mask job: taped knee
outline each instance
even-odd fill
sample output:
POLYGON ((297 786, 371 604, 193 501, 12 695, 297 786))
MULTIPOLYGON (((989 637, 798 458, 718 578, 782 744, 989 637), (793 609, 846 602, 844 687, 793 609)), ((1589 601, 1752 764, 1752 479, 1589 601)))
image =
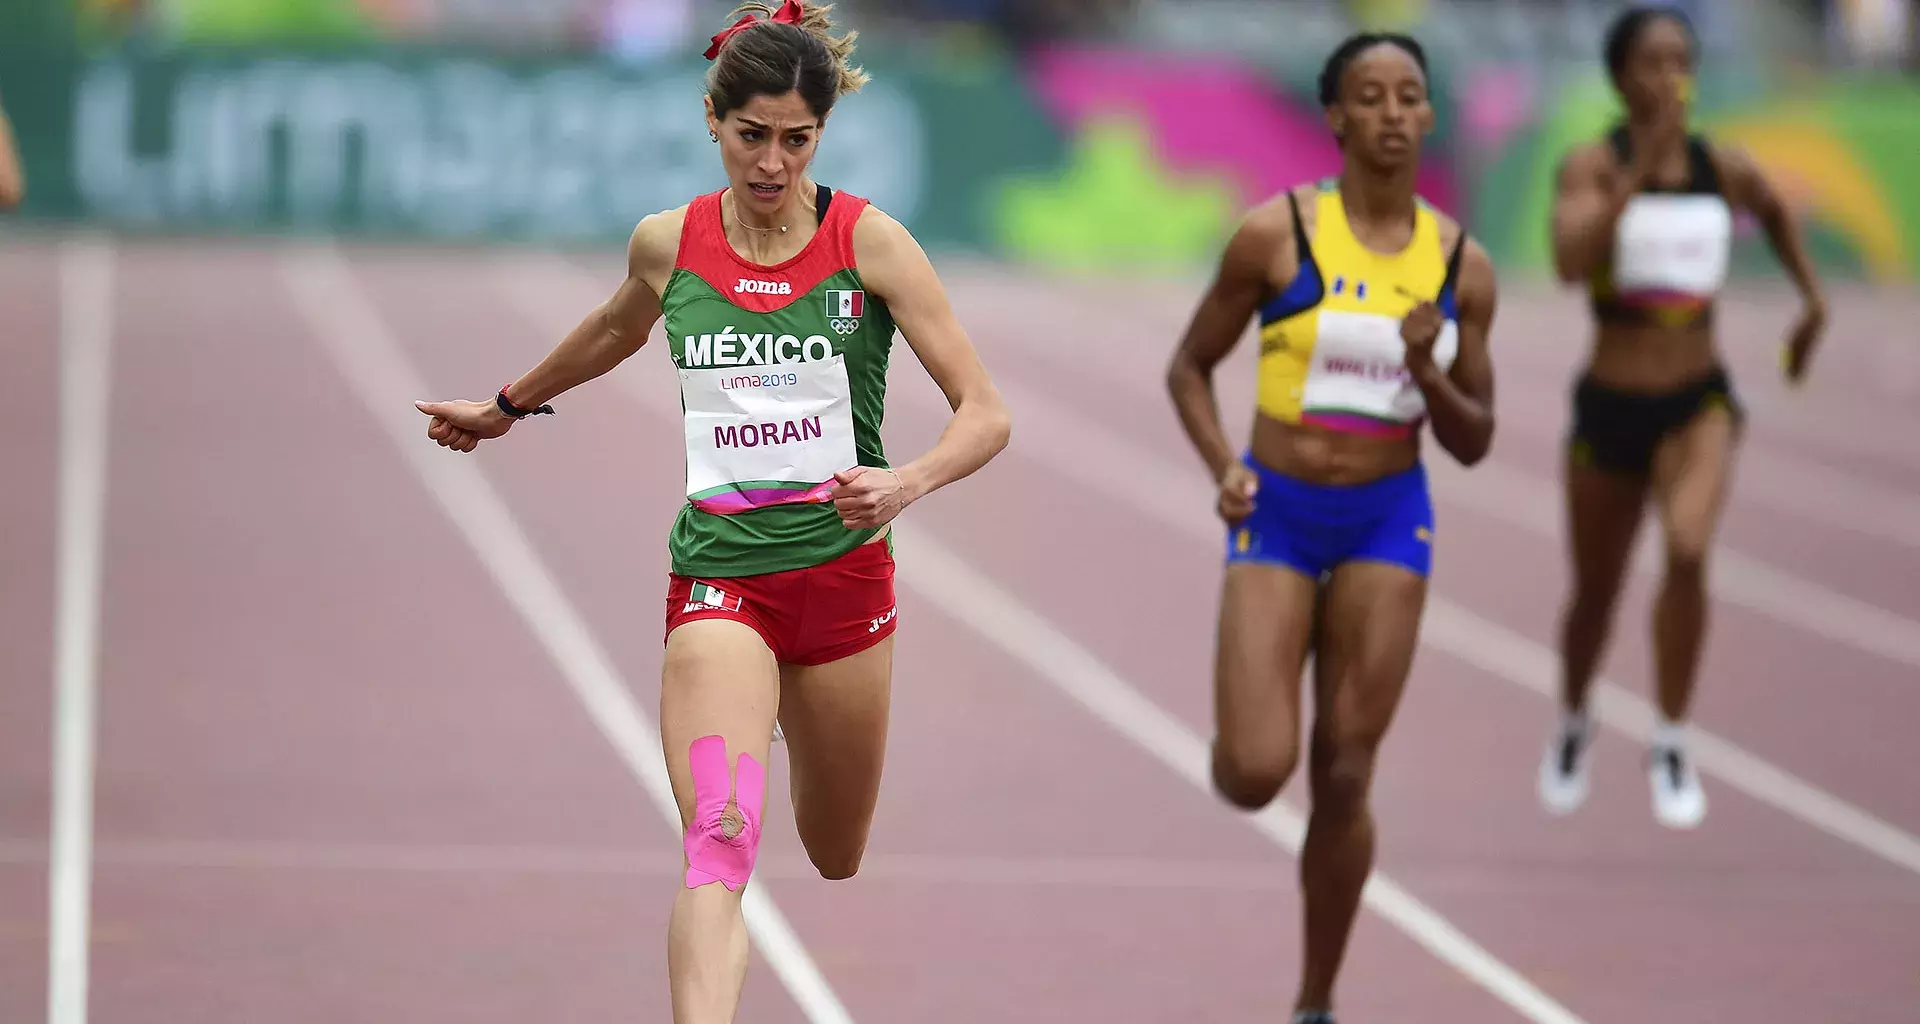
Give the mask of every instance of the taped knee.
POLYGON ((749 754, 740 754, 736 770, 729 766, 725 738, 713 734, 696 740, 690 745, 690 771, 695 792, 695 812, 682 840, 687 861, 686 886, 692 888, 718 881, 731 891, 737 891, 746 883, 754 867, 760 838, 766 772, 749 754))

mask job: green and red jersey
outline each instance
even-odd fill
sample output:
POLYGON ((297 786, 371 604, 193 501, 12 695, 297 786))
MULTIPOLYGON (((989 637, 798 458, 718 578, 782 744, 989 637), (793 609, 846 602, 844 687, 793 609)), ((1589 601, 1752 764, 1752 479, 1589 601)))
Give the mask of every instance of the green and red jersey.
POLYGON ((887 467, 881 435, 888 364, 895 325, 884 303, 865 293, 853 253, 853 228, 868 201, 822 187, 819 195, 826 208, 815 235, 797 255, 777 265, 759 265, 738 254, 724 235, 719 191, 695 199, 686 212, 675 267, 662 296, 663 321, 679 378, 684 412, 687 500, 669 534, 673 571, 688 576, 742 576, 790 570, 826 562, 872 538, 876 530, 850 530, 841 523, 828 497, 835 472, 859 466, 887 467))

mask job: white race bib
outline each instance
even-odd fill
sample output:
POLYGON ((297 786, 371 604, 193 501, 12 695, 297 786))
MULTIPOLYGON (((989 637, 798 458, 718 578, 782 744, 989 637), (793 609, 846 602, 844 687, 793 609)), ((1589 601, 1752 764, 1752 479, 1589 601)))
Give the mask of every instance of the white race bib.
POLYGON ((1613 286, 1622 294, 1649 292, 1675 292, 1696 296, 1713 295, 1727 282, 1733 221, 1730 208, 1721 196, 1705 194, 1643 194, 1633 197, 1619 219, 1614 248, 1613 286))
POLYGON ((681 369, 679 373, 684 404, 688 499, 702 511, 727 514, 778 504, 828 501, 834 473, 854 467, 858 462, 848 374, 842 354, 827 359, 740 367, 681 369))
MULTIPOLYGON (((1306 409, 1340 410, 1399 423, 1418 423, 1426 414, 1424 394, 1405 368, 1406 345, 1400 335, 1401 321, 1383 314, 1324 309, 1319 312, 1318 332, 1308 369, 1303 404, 1306 409)), ((1432 359, 1439 371, 1448 372, 1459 353, 1458 323, 1446 319, 1433 346, 1432 359)))

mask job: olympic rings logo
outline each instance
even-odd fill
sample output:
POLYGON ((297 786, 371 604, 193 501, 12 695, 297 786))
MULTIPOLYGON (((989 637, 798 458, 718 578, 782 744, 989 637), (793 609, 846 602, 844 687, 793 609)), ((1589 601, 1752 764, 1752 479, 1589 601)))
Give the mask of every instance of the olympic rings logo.
POLYGON ((860 319, 835 318, 830 321, 831 328, 837 333, 843 336, 850 335, 860 328, 860 319))

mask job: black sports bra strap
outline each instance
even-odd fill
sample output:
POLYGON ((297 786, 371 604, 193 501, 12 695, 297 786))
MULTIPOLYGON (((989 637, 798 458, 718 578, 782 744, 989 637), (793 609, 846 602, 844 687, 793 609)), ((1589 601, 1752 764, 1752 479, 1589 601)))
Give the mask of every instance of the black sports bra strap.
POLYGON ((833 193, 831 188, 822 184, 816 184, 817 194, 816 214, 818 223, 824 224, 833 193))
MULTIPOLYGON (((1648 192, 1675 193, 1702 193, 1717 194, 1722 191, 1719 173, 1713 161, 1709 144, 1704 135, 1690 132, 1687 138, 1688 168, 1686 183, 1678 187, 1649 187, 1648 192)), ((1608 133, 1608 141, 1618 163, 1623 166, 1631 162, 1632 150, 1630 134, 1625 124, 1619 124, 1608 133)))
POLYGON ((1693 191, 1708 193, 1721 193, 1720 175, 1714 163, 1709 145, 1704 136, 1695 134, 1688 138, 1689 160, 1689 183, 1693 191))
POLYGON ((1290 188, 1286 194, 1292 216, 1293 229, 1297 248, 1297 260, 1303 267, 1311 258, 1311 245, 1305 230, 1295 192, 1290 188))
POLYGON ((1468 233, 1463 223, 1459 227, 1459 233, 1454 246, 1447 262, 1445 277, 1442 287, 1443 291, 1457 286, 1463 259, 1464 248, 1468 237, 1468 233))
POLYGON ((1608 140, 1618 163, 1623 166, 1630 163, 1632 155, 1631 139, 1629 131, 1625 124, 1619 124, 1608 134, 1608 140))

